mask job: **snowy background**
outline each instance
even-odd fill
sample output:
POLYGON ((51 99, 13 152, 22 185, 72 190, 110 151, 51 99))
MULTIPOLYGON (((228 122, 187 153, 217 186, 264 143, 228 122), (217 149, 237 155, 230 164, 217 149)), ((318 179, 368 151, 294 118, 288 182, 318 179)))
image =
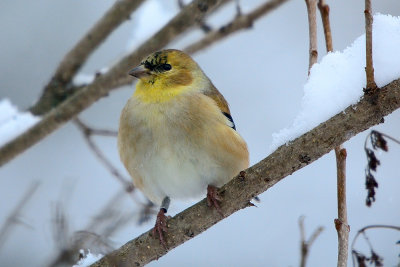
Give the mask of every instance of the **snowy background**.
MULTIPOLYGON (((238 34, 196 54, 195 59, 228 100, 238 130, 248 143, 252 165, 267 156, 273 144, 273 134, 291 126, 300 113, 304 91, 303 87, 307 80, 308 54, 308 28, 305 3, 301 0, 291 0, 279 9, 256 22, 253 28, 238 34)), ((326 228, 312 247, 307 266, 336 266, 337 242, 333 221, 337 216, 336 203, 336 180, 334 154, 332 152, 321 159, 284 180, 260 196, 261 202, 257 206, 234 214, 209 230, 174 250, 149 266, 298 266, 300 256, 298 218, 304 214, 307 235, 320 225, 326 228)), ((46 266, 57 251, 53 238, 53 216, 56 203, 61 202, 68 216, 69 232, 82 230, 104 203, 121 190, 121 186, 98 161, 88 148, 77 128, 69 123, 0 169, 0 227, 33 181, 40 181, 39 188, 22 212, 20 220, 24 223, 16 227, 0 250, 0 266, 46 266)), ((15 110, 5 98, 22 111, 34 103, 64 55, 113 3, 113 1, 48 1, 7 1, 0 2, 0 106, 15 110)), ((370 208, 365 207, 364 172, 366 161, 363 146, 368 130, 345 143, 348 155, 348 210, 351 242, 358 229, 369 224, 400 224, 399 165, 400 147, 389 143, 389 153, 377 155, 382 163, 376 176, 378 180, 377 202, 370 208)), ((178 11, 175 1, 148 0, 130 21, 115 31, 93 55, 81 72, 88 75, 115 63, 117 59, 136 46, 178 11)), ((340 51, 351 45, 364 31, 364 1, 337 1, 328 1, 331 9, 331 22, 334 49, 340 51)), ((119 113, 134 89, 130 86, 118 90, 99 101, 81 115, 82 120, 95 127, 117 129, 119 113)), ((368 234, 377 253, 385 258, 385 266, 395 266, 398 262, 400 233, 385 230, 373 230, 368 234)), ((115 248, 152 227, 154 220, 139 227, 134 217, 126 227, 111 237, 115 248)), ((96 141, 113 163, 126 173, 118 158, 115 138, 97 137, 96 141)), ((400 111, 385 118, 385 124, 374 128, 396 137, 400 137, 400 111)), ((374 12, 400 16, 400 6, 397 0, 373 2, 374 12)), ((209 19, 211 25, 218 25, 231 19, 235 12, 234 6, 230 5, 209 19)), ((203 34, 198 30, 171 44, 170 48, 182 48, 203 34)), ((127 195, 119 208, 123 215, 134 211, 137 204, 127 195)), ((195 202, 173 203, 168 213, 173 215, 195 202)), ((320 60, 325 53, 325 46, 318 14, 320 60)), ((264 1, 242 1, 243 12, 248 11, 264 1)), ((357 248, 368 254, 366 244, 360 238, 357 248)), ((0 114, 0 123, 6 117, 0 114)))

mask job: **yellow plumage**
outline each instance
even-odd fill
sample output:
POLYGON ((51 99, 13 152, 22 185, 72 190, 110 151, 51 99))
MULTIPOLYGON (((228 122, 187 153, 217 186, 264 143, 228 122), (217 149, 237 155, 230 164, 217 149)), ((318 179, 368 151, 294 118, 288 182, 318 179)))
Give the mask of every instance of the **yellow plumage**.
POLYGON ((205 192, 208 185, 218 187, 223 185, 242 170, 247 168, 249 163, 247 147, 245 142, 236 131, 229 110, 227 102, 192 58, 183 52, 176 50, 165 50, 151 54, 136 68, 129 73, 139 78, 134 94, 128 101, 121 114, 118 138, 119 153, 123 163, 132 177, 135 186, 141 190, 150 200, 157 204, 161 204, 166 197, 173 198, 185 198, 196 197, 205 192))

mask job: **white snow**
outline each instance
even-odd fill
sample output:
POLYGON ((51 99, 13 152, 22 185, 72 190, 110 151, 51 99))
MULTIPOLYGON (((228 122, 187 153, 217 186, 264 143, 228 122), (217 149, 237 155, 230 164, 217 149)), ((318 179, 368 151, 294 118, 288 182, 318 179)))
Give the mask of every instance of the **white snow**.
POLYGON ((79 260, 76 265, 71 266, 74 267, 85 267, 89 266, 97 261, 103 257, 103 255, 101 254, 92 254, 89 249, 87 253, 87 254, 83 251, 85 250, 80 250, 80 253, 83 255, 85 255, 85 257, 79 260))
POLYGON ((19 112, 17 108, 11 103, 9 99, 0 99, 0 147, 17 136, 22 133, 36 123, 40 118, 33 115, 29 112, 19 112))
POLYGON ((108 67, 104 67, 98 71, 97 72, 96 74, 91 74, 79 73, 73 77, 73 84, 76 86, 84 86, 89 84, 93 82, 97 74, 105 74, 109 69, 108 67))
MULTIPOLYGON (((357 103, 363 94, 363 88, 366 84, 365 69, 365 34, 355 40, 353 44, 342 52, 336 52, 330 53, 323 57, 320 63, 315 64, 312 68, 308 80, 304 86, 304 94, 302 101, 301 108, 292 125, 273 134, 273 140, 271 146, 271 152, 279 146, 296 138, 315 127, 321 123, 344 110, 348 106, 357 103)), ((373 60, 375 72, 375 80, 378 86, 381 87, 400 77, 400 17, 395 17, 388 15, 377 14, 374 16, 373 31, 373 60)))
POLYGON ((171 19, 172 19, 176 12, 167 4, 165 0, 147 0, 132 17, 134 23, 134 27, 132 33, 131 39, 127 42, 127 50, 130 51, 134 49, 140 45, 143 41, 151 36, 171 19))

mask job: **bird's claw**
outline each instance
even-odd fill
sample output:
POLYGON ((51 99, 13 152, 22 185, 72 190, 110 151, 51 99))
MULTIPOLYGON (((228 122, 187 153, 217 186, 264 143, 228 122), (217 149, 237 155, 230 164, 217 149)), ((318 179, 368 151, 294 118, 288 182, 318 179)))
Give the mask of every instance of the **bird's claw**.
POLYGON ((153 229, 153 235, 156 239, 157 235, 159 239, 164 248, 167 248, 167 245, 163 234, 167 232, 167 219, 165 215, 165 211, 166 212, 163 208, 161 208, 157 215, 156 221, 155 225, 153 229))
POLYGON ((219 205, 219 202, 223 200, 222 199, 220 195, 218 193, 218 188, 214 186, 210 185, 208 185, 207 190, 207 204, 209 207, 214 206, 218 213, 222 216, 223 216, 223 214, 219 205))

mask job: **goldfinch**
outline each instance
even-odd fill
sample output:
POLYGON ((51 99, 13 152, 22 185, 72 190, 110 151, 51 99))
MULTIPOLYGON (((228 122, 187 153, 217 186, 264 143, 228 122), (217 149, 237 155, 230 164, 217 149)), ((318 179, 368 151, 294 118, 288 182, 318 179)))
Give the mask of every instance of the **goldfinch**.
POLYGON ((175 199, 196 197, 207 191, 207 201, 209 206, 214 206, 222 216, 218 203, 221 200, 217 193, 217 188, 225 184, 242 170, 246 169, 249 164, 249 156, 246 143, 236 130, 227 102, 223 96, 215 87, 193 59, 182 51, 169 49, 153 53, 143 60, 139 65, 128 73, 139 79, 134 93, 123 108, 120 118, 118 137, 118 146, 120 157, 133 180, 134 185, 139 189, 154 203, 161 206, 153 232, 164 246, 166 245, 163 234, 167 231, 165 214, 169 208, 170 198, 175 199))

